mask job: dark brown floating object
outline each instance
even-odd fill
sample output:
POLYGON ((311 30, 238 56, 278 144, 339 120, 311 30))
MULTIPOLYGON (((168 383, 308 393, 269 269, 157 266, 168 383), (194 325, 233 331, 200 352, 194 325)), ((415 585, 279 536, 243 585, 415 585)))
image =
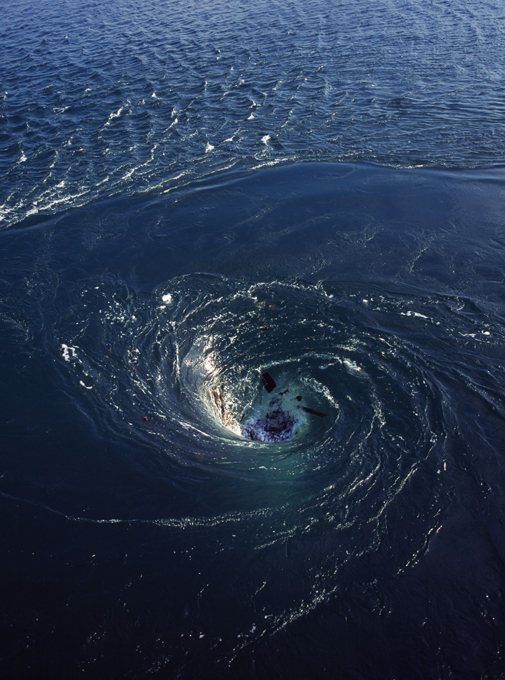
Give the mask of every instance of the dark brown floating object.
POLYGON ((302 396, 298 396, 296 397, 297 401, 301 401, 302 400, 302 396))
POLYGON ((319 417, 323 418, 327 416, 327 414, 310 408, 302 406, 302 410, 310 414, 315 415, 319 417))
POLYGON ((273 378, 269 372, 267 372, 263 374, 261 376, 264 388, 270 393, 274 388, 275 390, 276 384, 273 378))
POLYGON ((260 328, 262 331, 266 331, 269 330, 269 327, 267 326, 263 326, 260 328))

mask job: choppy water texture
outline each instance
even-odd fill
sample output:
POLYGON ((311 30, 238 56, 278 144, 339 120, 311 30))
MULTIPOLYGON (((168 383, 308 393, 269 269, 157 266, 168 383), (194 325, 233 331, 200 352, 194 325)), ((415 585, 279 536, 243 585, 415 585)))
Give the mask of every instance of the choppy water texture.
POLYGON ((430 165, 483 167, 504 158, 504 8, 501 2, 343 2, 323 0, 312 2, 165 2, 61 2, 21 3, 3 9, 0 63, 2 144, 0 214, 7 225, 29 214, 52 212, 107 196, 168 191, 220 170, 256 167, 299 160, 366 161, 403 166, 430 165))
POLYGON ((5 8, 1 29, 2 115, 0 321, 1 392, 2 666, 12 677, 173 678, 504 678, 505 367, 503 126, 503 7, 490 3, 322 3, 263 3, 53 3, 5 8))

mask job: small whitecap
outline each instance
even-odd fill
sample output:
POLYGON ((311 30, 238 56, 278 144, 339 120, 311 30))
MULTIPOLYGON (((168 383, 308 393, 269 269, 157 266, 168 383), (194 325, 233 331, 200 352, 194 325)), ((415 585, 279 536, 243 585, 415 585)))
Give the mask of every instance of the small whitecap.
POLYGON ((247 120, 251 120, 254 119, 254 115, 251 113, 249 117, 248 116, 247 120))
POLYGON ((408 312, 400 312, 400 314, 404 316, 415 317, 421 318, 428 319, 429 317, 420 313, 409 310, 408 312))
POLYGON ((118 112, 111 112, 106 122, 105 121, 105 126, 109 126, 110 125, 112 120, 119 117, 120 116, 122 112, 124 107, 120 107, 117 111, 118 112))
POLYGON ((271 138, 270 135, 266 134, 268 135, 263 136, 261 140, 262 142, 266 145, 271 138))
POLYGON ((358 366, 355 362, 351 360, 345 359, 343 362, 344 365, 350 373, 358 373, 362 371, 361 367, 358 366))
POLYGON ((205 150, 206 154, 207 153, 211 151, 215 148, 214 146, 207 142, 205 150))
POLYGON ((69 362, 74 358, 76 358, 76 348, 75 348, 71 346, 67 346, 66 344, 62 344, 62 354, 65 361, 69 362))
POLYGON ((172 301, 172 295, 169 293, 162 295, 162 301, 168 304, 169 303, 172 301))
POLYGON ((122 178, 122 180, 125 180, 130 178, 137 168, 132 168, 126 173, 125 174, 122 178))

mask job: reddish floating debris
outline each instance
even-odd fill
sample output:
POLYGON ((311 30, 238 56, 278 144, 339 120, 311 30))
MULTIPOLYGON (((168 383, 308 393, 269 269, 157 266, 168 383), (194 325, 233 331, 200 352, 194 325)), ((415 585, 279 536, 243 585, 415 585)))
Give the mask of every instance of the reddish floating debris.
POLYGON ((222 419, 225 425, 229 425, 231 421, 230 415, 227 411, 220 389, 217 387, 212 389, 212 394, 216 405, 218 409, 222 419))
POLYGON ((267 391, 269 393, 275 389, 276 385, 276 384, 273 378, 269 372, 265 372, 265 373, 261 375, 262 382, 264 387, 267 391))
POLYGON ((219 388, 213 388, 212 390, 212 394, 217 407, 223 417, 225 410, 225 408, 224 401, 220 392, 219 388))
POLYGON ((327 416, 327 414, 310 408, 302 406, 302 410, 310 414, 315 415, 319 417, 323 418, 327 416))
POLYGON ((263 326, 260 328, 262 331, 266 331, 269 330, 269 327, 267 326, 263 326))

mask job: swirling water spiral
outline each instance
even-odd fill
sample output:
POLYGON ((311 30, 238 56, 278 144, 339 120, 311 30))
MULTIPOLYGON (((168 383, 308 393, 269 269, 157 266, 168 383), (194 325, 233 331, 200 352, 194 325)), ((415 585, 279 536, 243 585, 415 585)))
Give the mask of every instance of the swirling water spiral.
POLYGON ((149 293, 135 291, 115 277, 81 287, 73 313, 57 328, 61 371, 71 373, 80 387, 89 411, 111 438, 135 443, 151 452, 139 466, 155 464, 181 485, 196 484, 202 496, 212 496, 216 478, 224 480, 220 488, 240 487, 240 494, 227 498, 222 514, 215 511, 219 504, 209 500, 209 513, 156 520, 164 526, 205 530, 219 536, 221 550, 229 551, 239 543, 256 552, 273 551, 278 557, 262 562, 236 592, 259 592, 266 580, 276 580, 276 597, 266 599, 260 616, 248 631, 235 630, 239 644, 284 626, 359 578, 370 579, 366 558, 386 549, 390 554, 375 565, 374 579, 383 572, 399 573, 416 559, 436 525, 443 497, 441 482, 452 454, 448 443, 454 429, 466 427, 458 405, 460 395, 482 397, 493 403, 493 396, 466 373, 464 354, 489 352, 503 333, 500 322, 487 314, 485 324, 466 299, 447 296, 430 296, 360 284, 307 283, 293 278, 260 283, 208 274, 193 274, 173 279, 149 293), (278 403, 280 394, 297 418, 296 428, 282 441, 251 440, 244 424, 258 413, 259 404, 278 403), (261 378, 267 372, 277 384, 269 395, 261 378))
POLYGON ((287 680, 314 678, 502 679, 505 655, 505 438, 504 149, 504 3, 490 2, 276 2, 20 2, 2 7, 0 242, 1 483, 2 669, 7 677, 161 678, 287 680))

